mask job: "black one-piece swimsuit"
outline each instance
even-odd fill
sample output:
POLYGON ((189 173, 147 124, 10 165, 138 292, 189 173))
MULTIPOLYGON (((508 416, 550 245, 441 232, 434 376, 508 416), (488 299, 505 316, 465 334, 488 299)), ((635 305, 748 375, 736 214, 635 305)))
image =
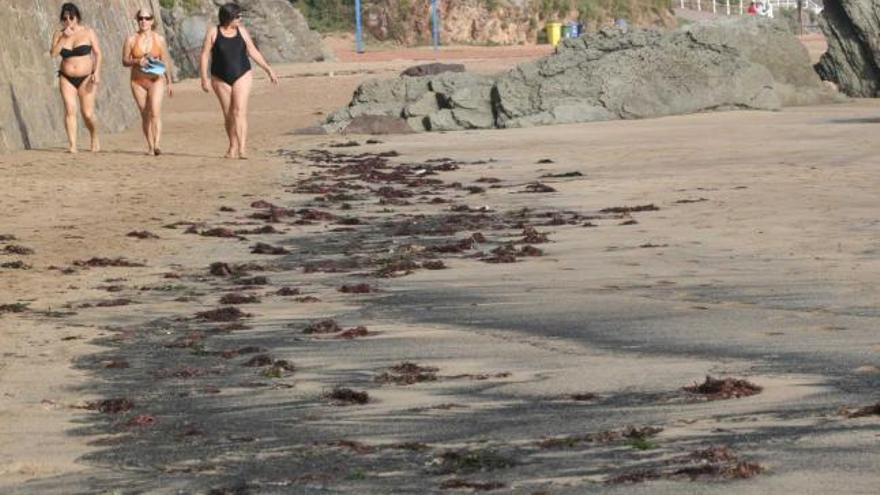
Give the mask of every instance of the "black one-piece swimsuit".
POLYGON ((236 35, 232 37, 223 36, 219 26, 217 35, 211 51, 211 75, 220 79, 231 86, 243 75, 251 69, 251 64, 247 54, 247 47, 239 29, 236 29, 236 35))

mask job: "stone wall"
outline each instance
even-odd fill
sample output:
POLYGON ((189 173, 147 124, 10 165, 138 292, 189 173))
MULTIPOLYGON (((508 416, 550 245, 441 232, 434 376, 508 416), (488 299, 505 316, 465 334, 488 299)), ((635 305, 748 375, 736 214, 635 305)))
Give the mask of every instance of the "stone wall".
MULTIPOLYGON (((48 53, 53 32, 59 28, 59 17, 62 0, 3 0, 0 18, 0 113, 0 152, 18 149, 27 149, 66 145, 63 121, 63 110, 58 88, 58 59, 52 59, 48 53)), ((102 132, 121 130, 134 121, 137 115, 129 88, 129 71, 121 66, 121 52, 125 37, 135 31, 134 14, 141 6, 152 6, 155 12, 159 12, 157 0, 76 0, 83 15, 83 22, 97 31, 104 57, 101 84, 98 95, 97 112, 102 132)))
MULTIPOLYGON (((303 15, 286 0, 237 0, 243 11, 243 21, 263 54, 270 63, 323 61, 332 58, 332 54, 323 44, 319 34, 310 30, 303 15)), ((199 58, 207 27, 217 25, 217 10, 226 0, 199 0, 185 8, 180 4, 161 10, 171 53, 177 64, 179 77, 197 77, 199 58)))

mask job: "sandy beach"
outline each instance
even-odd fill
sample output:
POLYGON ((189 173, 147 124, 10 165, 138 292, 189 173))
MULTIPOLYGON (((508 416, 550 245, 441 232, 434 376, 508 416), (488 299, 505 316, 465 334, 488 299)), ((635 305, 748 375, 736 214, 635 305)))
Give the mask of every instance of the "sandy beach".
POLYGON ((251 160, 221 160, 225 140, 216 101, 193 81, 181 82, 166 106, 163 156, 148 157, 138 130, 103 137, 104 153, 70 155, 50 149, 0 155, 1 263, 24 263, 0 268, 0 492, 9 493, 244 493, 423 493, 494 490, 500 493, 874 493, 880 461, 878 415, 854 413, 877 402, 880 344, 877 337, 876 130, 880 105, 873 100, 763 112, 733 112, 523 129, 388 136, 295 136, 347 102, 358 84, 370 77, 393 77, 416 60, 458 60, 474 72, 495 72, 542 54, 541 49, 464 47, 435 54, 427 48, 358 57, 337 48, 339 63, 280 66, 280 88, 258 78, 251 104, 251 160), (707 376, 745 380, 729 393, 687 391, 707 376))

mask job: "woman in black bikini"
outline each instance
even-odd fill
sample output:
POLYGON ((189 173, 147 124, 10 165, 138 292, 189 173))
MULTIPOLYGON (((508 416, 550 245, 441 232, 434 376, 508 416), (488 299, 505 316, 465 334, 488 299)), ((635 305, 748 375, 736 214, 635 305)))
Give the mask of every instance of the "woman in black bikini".
POLYGON ((206 35, 201 55, 200 64, 201 85, 204 92, 209 92, 212 86, 219 100, 225 119, 225 126, 229 141, 229 147, 226 154, 227 158, 246 159, 247 132, 248 128, 247 117, 248 102, 253 80, 249 55, 266 72, 273 84, 278 84, 277 76, 254 44, 249 34, 241 25, 241 7, 232 3, 228 3, 219 8, 219 26, 210 28, 206 35), (209 76, 209 58, 210 60, 210 79, 209 76))
POLYGON ((81 25, 81 13, 74 3, 65 3, 61 10, 61 18, 62 28, 54 34, 50 51, 51 56, 55 57, 60 55, 62 59, 59 72, 59 86, 65 109, 65 127, 69 143, 69 153, 77 153, 77 123, 76 112, 78 99, 84 122, 91 135, 91 152, 99 152, 100 146, 97 131, 97 123, 95 115, 95 98, 100 79, 102 56, 97 37, 92 29, 81 25))

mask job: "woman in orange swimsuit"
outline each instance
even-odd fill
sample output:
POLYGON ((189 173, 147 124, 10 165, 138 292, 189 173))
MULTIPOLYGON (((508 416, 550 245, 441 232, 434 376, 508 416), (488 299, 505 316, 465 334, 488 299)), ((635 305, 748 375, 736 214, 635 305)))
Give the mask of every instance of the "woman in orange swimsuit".
POLYGON ((91 151, 98 152, 100 147, 97 130, 97 121, 95 115, 95 99, 100 79, 102 56, 95 31, 81 24, 81 13, 74 3, 64 3, 61 12, 61 29, 54 33, 50 54, 54 57, 60 55, 62 59, 59 71, 59 85, 65 111, 65 128, 69 143, 69 153, 77 153, 77 100, 78 100, 84 122, 91 135, 91 151))
POLYGON ((164 37, 153 31, 154 19, 153 13, 147 9, 140 9, 136 15, 138 32, 126 40, 123 49, 123 65, 131 68, 131 90, 142 116, 142 127, 148 148, 147 155, 161 155, 159 146, 162 132, 161 108, 165 92, 172 96, 171 60, 164 37), (153 68, 157 60, 166 66, 163 74, 159 76, 153 68))

